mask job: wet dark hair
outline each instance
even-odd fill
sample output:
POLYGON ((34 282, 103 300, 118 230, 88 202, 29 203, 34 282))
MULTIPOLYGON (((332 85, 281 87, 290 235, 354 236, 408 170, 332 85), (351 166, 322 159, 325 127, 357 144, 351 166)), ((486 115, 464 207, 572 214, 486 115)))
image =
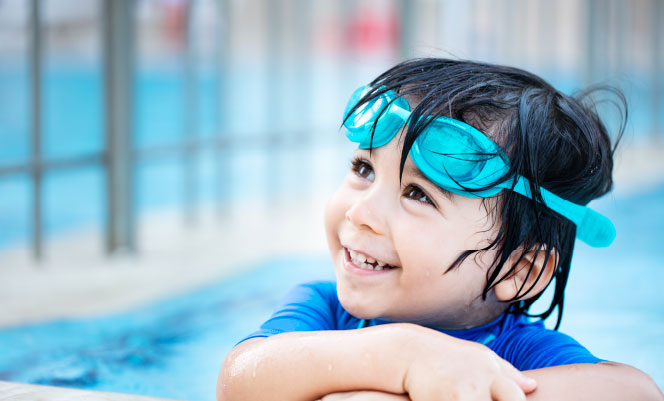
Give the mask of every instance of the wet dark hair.
MULTIPOLYGON (((546 311, 531 316, 547 319, 558 307, 556 329, 560 326, 564 301, 564 292, 569 274, 576 233, 575 224, 543 205, 539 188, 544 188, 567 200, 584 205, 608 192, 612 187, 613 154, 625 128, 627 113, 626 99, 619 90, 609 87, 595 87, 572 96, 561 93, 538 76, 517 68, 467 61, 427 58, 403 62, 383 73, 370 84, 372 89, 350 110, 349 114, 363 104, 391 89, 411 103, 411 115, 402 138, 401 175, 412 144, 432 119, 422 116, 447 116, 464 122, 482 131, 501 147, 510 160, 510 170, 493 184, 503 182, 518 174, 528 178, 534 201, 512 191, 501 191, 490 208, 485 198, 485 206, 500 226, 496 237, 486 248, 463 251, 447 271, 457 268, 468 256, 495 248, 497 255, 487 273, 487 282, 483 291, 484 299, 492 288, 512 275, 529 250, 538 250, 527 274, 533 273, 534 260, 542 251, 547 264, 552 257, 556 266, 553 276, 555 290, 551 304, 546 311), (606 128, 600 119, 591 95, 600 92, 611 94, 620 111, 621 122, 613 146, 606 128), (516 263, 503 269, 513 251, 522 252, 516 263)), ((531 287, 525 288, 526 279, 512 302, 510 312, 527 314, 531 305, 542 295, 543 291, 524 300, 518 300, 529 294, 542 276, 543 268, 531 287)))

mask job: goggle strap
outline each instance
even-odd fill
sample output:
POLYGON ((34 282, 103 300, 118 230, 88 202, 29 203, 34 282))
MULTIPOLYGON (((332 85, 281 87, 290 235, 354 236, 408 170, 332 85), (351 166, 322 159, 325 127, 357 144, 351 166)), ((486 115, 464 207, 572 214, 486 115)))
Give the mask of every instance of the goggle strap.
MULTIPOLYGON (((607 217, 585 206, 579 205, 558 196, 544 188, 540 188, 540 192, 544 201, 545 206, 555 211, 573 222, 577 227, 577 237, 589 245, 595 247, 605 247, 610 245, 615 238, 616 232, 614 225, 607 217)), ((527 179, 520 176, 513 190, 531 199, 530 187, 527 179)))

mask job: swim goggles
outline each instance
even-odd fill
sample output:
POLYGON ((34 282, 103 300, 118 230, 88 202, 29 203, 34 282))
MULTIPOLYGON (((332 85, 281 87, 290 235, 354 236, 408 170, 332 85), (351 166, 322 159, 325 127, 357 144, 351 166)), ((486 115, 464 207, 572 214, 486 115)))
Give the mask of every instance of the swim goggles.
MULTIPOLYGON (((512 178, 503 179, 509 168, 509 160, 500 147, 475 128, 458 120, 442 116, 431 120, 413 144, 409 153, 412 160, 427 178, 437 185, 451 192, 468 197, 491 197, 506 189, 514 191, 533 200, 528 180, 519 174, 512 178)), ((349 141, 359 144, 359 148, 364 149, 380 147, 391 141, 411 115, 410 107, 406 100, 392 91, 387 91, 355 108, 358 102, 373 89, 367 86, 355 90, 349 101, 344 114, 344 123, 349 141)), ((573 222, 577 227, 576 236, 589 245, 595 247, 605 247, 611 244, 616 234, 615 228, 608 218, 589 208, 563 199, 540 186, 541 197, 546 206, 573 222)))

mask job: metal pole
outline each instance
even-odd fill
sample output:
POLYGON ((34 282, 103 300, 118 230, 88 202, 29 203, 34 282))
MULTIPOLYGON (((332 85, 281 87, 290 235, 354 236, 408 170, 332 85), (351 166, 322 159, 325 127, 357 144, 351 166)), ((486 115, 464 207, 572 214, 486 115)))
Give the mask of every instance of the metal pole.
POLYGON ((30 50, 31 85, 32 92, 31 103, 32 119, 32 130, 31 134, 32 144, 32 175, 33 193, 32 216, 32 247, 33 255, 36 260, 41 260, 43 255, 42 220, 43 213, 42 206, 42 176, 43 174, 41 162, 42 157, 41 140, 42 123, 41 118, 41 103, 42 81, 41 77, 42 61, 42 38, 40 0, 31 0, 30 28, 30 35, 31 39, 30 50))
MULTIPOLYGON (((300 125, 297 130, 304 130, 306 143, 299 143, 305 147, 303 152, 307 158, 312 158, 312 143, 316 134, 314 127, 314 120, 312 116, 311 100, 313 97, 311 92, 312 84, 312 48, 311 44, 312 32, 311 24, 313 13, 313 6, 311 0, 295 0, 294 4, 295 24, 294 35, 296 39, 296 47, 295 52, 298 62, 293 66, 298 72, 298 79, 295 87, 297 95, 293 97, 295 101, 289 111, 291 121, 298 121, 300 125)), ((298 172, 305 185, 299 186, 298 190, 303 191, 302 196, 312 192, 314 178, 310 170, 304 169, 298 172)), ((315 165, 315 161, 311 159, 311 165, 315 165)))
POLYGON ((268 0, 263 3, 265 7, 265 16, 267 48, 266 54, 267 88, 264 110, 267 119, 266 130, 267 128, 266 139, 267 146, 265 150, 267 159, 266 172, 267 181, 266 185, 267 189, 266 200, 268 205, 272 205, 278 199, 280 171, 278 149, 283 129, 281 102, 277 101, 280 96, 280 81, 282 77, 282 67, 281 46, 283 42, 282 10, 283 0, 268 0))
POLYGON ((537 12, 537 18, 540 31, 538 38, 538 55, 537 60, 539 69, 549 73, 553 72, 551 69, 555 70, 561 68, 559 63, 560 57, 557 45, 558 39, 556 28, 559 26, 558 13, 559 2, 542 2, 538 4, 537 12), (549 51, 542 51, 548 47, 549 51))
POLYGON ((414 30, 417 26, 413 23, 414 15, 414 7, 417 0, 401 0, 400 3, 401 26, 400 61, 410 58, 414 53, 414 38, 415 34, 414 30))
POLYGON ((626 65, 627 57, 625 57, 625 39, 628 34, 625 28, 627 18, 629 10, 628 4, 621 0, 615 0, 614 7, 614 13, 616 20, 616 50, 615 54, 616 64, 616 69, 621 76, 626 71, 626 65))
POLYGON ((187 224, 193 224, 196 220, 197 179, 196 175, 195 140, 197 136, 197 92, 196 88, 197 84, 196 63, 195 57, 193 13, 195 5, 195 0, 187 0, 185 7, 185 36, 184 81, 184 142, 183 150, 184 174, 183 196, 184 198, 185 220, 187 224))
POLYGON ((296 105, 297 107, 290 108, 289 113, 295 113, 293 120, 297 121, 301 121, 304 129, 308 130, 312 128, 313 122, 311 116, 310 108, 312 96, 310 92, 312 84, 311 78, 312 65, 311 60, 313 55, 311 39, 313 35, 311 24, 313 12, 312 8, 313 6, 311 0, 296 0, 293 4, 297 10, 293 10, 295 15, 295 25, 294 34, 297 48, 294 50, 297 58, 297 63, 294 67, 298 70, 296 105))
POLYGON ((106 118, 105 122, 107 153, 107 223, 106 244, 107 252, 111 253, 120 250, 134 251, 136 247, 135 238, 135 219, 133 199, 133 177, 134 159, 132 153, 133 70, 134 60, 133 0, 104 0, 104 51, 103 55, 105 72, 106 118))
POLYGON ((596 73, 597 49, 596 31, 597 21, 595 2, 592 0, 586 0, 586 14, 587 18, 586 41, 586 64, 585 68, 586 82, 586 86, 596 80, 595 73, 596 73))
MULTIPOLYGON (((352 41, 345 38, 349 28, 349 21, 355 20, 355 16, 357 4, 350 0, 341 0, 338 4, 338 17, 340 32, 336 32, 340 37, 344 47, 337 61, 339 74, 336 77, 338 83, 337 90, 346 89, 347 83, 351 82, 354 84, 357 78, 356 63, 351 63, 354 59, 352 53, 354 50, 351 45, 352 41)), ((340 96, 340 92, 335 93, 335 99, 341 99, 345 97, 346 93, 340 96)))
POLYGON ((222 139, 227 138, 231 135, 227 127, 229 127, 227 107, 227 98, 226 91, 228 87, 229 76, 231 69, 231 46, 232 22, 231 13, 232 11, 230 2, 226 0, 218 0, 216 4, 218 8, 216 30, 217 44, 215 58, 215 70, 219 78, 216 91, 217 97, 217 101, 216 126, 217 130, 216 135, 219 141, 219 146, 215 148, 216 170, 217 177, 215 181, 216 191, 219 201, 218 213, 221 218, 225 218, 228 214, 228 204, 224 198, 227 193, 231 192, 227 186, 230 182, 229 165, 228 160, 230 157, 229 147, 222 144, 222 139))
POLYGON ((664 12, 664 3, 660 0, 652 0, 653 12, 652 28, 652 39, 653 43, 652 55, 653 59, 652 68, 652 85, 649 86, 653 92, 653 112, 652 117, 653 121, 652 128, 652 134, 656 141, 662 141, 664 138, 662 135, 662 92, 664 91, 663 84, 662 75, 664 71, 662 56, 662 35, 664 35, 662 28, 662 15, 664 12))

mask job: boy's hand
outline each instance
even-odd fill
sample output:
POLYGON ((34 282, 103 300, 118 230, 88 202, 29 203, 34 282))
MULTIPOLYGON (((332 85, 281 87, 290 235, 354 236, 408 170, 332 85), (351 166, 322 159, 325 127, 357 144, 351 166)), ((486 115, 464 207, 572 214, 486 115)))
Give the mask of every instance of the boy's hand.
POLYGON ((407 395, 401 395, 376 391, 352 391, 350 392, 335 393, 327 395, 316 401, 412 401, 407 395))
POLYGON ((534 380, 525 376, 510 364, 498 356, 486 346, 441 335, 433 330, 421 328, 418 335, 414 337, 410 347, 413 356, 404 379, 404 389, 413 401, 470 400, 491 400, 500 401, 525 400, 525 395, 534 391, 537 385, 534 380))

